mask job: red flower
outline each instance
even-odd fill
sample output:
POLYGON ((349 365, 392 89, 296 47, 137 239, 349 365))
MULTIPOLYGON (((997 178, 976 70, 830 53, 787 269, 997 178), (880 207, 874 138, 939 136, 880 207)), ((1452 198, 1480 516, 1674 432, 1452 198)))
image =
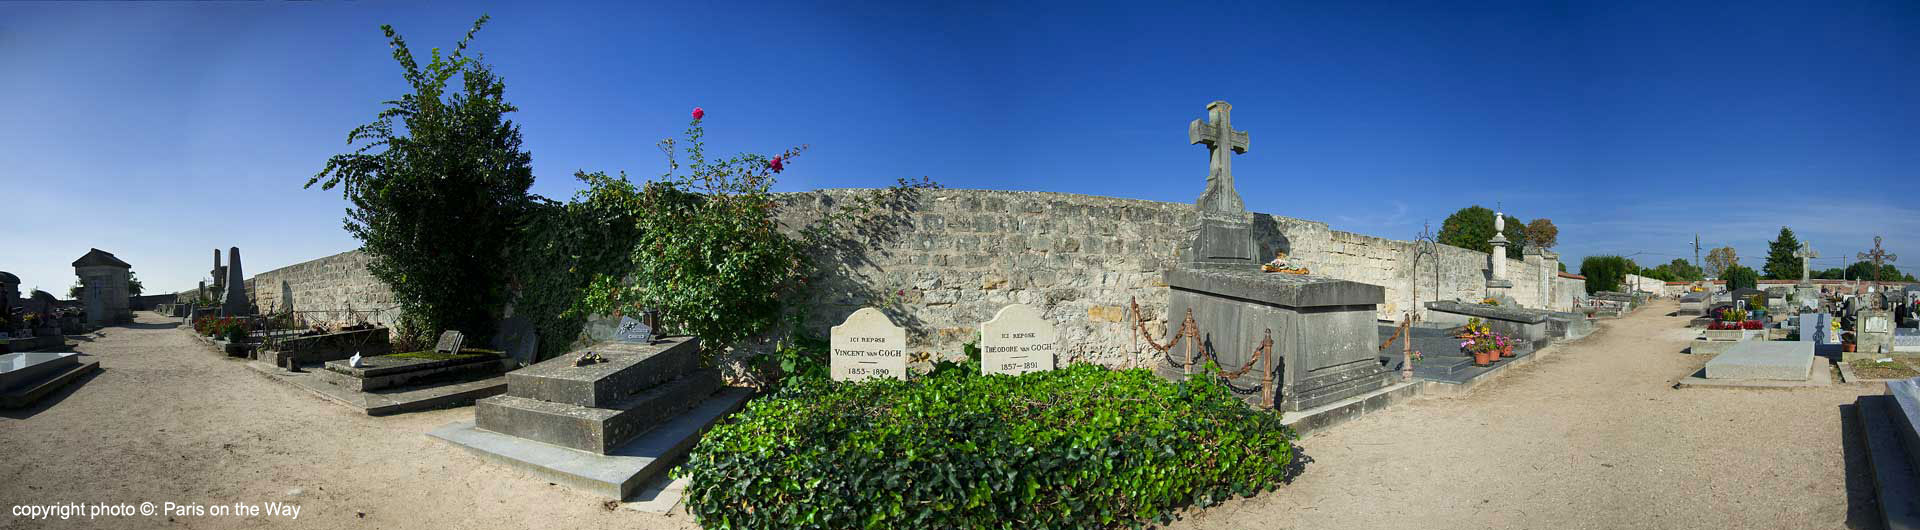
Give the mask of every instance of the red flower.
POLYGON ((768 161, 768 167, 775 172, 781 172, 784 168, 782 157, 776 156, 768 161))
POLYGON ((698 120, 703 120, 705 112, 701 107, 695 107, 692 111, 692 118, 697 121, 698 120))

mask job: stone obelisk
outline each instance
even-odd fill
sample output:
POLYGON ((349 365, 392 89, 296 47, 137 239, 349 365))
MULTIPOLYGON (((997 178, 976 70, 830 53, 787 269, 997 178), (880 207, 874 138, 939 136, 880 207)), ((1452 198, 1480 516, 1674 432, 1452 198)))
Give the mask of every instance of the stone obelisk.
POLYGON ((242 270, 239 251, 237 247, 230 247, 226 273, 226 285, 224 302, 222 308, 225 316, 243 316, 252 314, 252 306, 247 297, 247 292, 244 282, 245 278, 242 270))

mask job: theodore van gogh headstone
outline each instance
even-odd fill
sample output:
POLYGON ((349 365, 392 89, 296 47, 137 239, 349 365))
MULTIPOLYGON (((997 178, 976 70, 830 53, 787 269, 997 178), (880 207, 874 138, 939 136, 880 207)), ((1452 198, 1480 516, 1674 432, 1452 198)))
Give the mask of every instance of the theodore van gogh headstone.
POLYGON ((830 360, 831 378, 837 381, 856 381, 871 378, 887 378, 904 379, 906 367, 904 351, 906 344, 905 329, 895 325, 879 310, 872 308, 862 308, 849 316, 843 324, 831 328, 830 337, 831 356, 830 360))
POLYGON ((1055 355, 1058 335, 1053 323, 1043 318, 1039 311, 1028 305, 1012 304, 1001 309, 994 318, 981 324, 981 374, 1002 374, 1017 375, 1029 372, 1052 370, 1055 366, 1055 355))

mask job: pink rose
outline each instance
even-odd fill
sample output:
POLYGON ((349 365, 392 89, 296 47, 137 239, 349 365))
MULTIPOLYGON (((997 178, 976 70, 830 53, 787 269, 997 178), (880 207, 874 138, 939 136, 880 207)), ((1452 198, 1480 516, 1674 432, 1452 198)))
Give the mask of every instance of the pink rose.
POLYGON ((695 107, 692 111, 692 118, 697 121, 698 120, 703 120, 705 112, 701 107, 695 107))
POLYGON ((768 167, 775 172, 781 172, 784 168, 782 157, 778 156, 775 156, 768 161, 768 167))

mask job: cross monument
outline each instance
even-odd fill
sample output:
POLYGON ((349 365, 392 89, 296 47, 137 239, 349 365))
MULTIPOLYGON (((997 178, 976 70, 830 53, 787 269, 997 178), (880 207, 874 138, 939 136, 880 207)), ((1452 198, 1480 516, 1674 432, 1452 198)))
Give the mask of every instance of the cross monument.
POLYGON ((1809 244, 1803 241, 1800 248, 1793 253, 1793 257, 1799 257, 1802 261, 1802 277, 1799 284, 1805 285, 1810 284, 1810 259, 1819 257, 1819 254, 1811 249, 1809 244))
POLYGON ((1245 211, 1245 207, 1235 187, 1231 170, 1231 156, 1247 152, 1249 145, 1248 132, 1232 130, 1230 118, 1231 105, 1224 101, 1214 101, 1207 106, 1208 116, 1207 120, 1196 119, 1191 122, 1189 128, 1190 144, 1206 144, 1210 152, 1210 169, 1205 190, 1195 205, 1206 211, 1240 213, 1245 211))
MULTIPOLYGON (((1874 236, 1874 247, 1871 251, 1859 253, 1857 256, 1860 261, 1870 261, 1875 265, 1873 282, 1876 288, 1882 287, 1879 284, 1881 272, 1885 262, 1892 261, 1897 261, 1897 255, 1891 254, 1886 252, 1881 248, 1882 236, 1874 236)), ((1885 300, 1884 293, 1880 299, 1885 300)))

